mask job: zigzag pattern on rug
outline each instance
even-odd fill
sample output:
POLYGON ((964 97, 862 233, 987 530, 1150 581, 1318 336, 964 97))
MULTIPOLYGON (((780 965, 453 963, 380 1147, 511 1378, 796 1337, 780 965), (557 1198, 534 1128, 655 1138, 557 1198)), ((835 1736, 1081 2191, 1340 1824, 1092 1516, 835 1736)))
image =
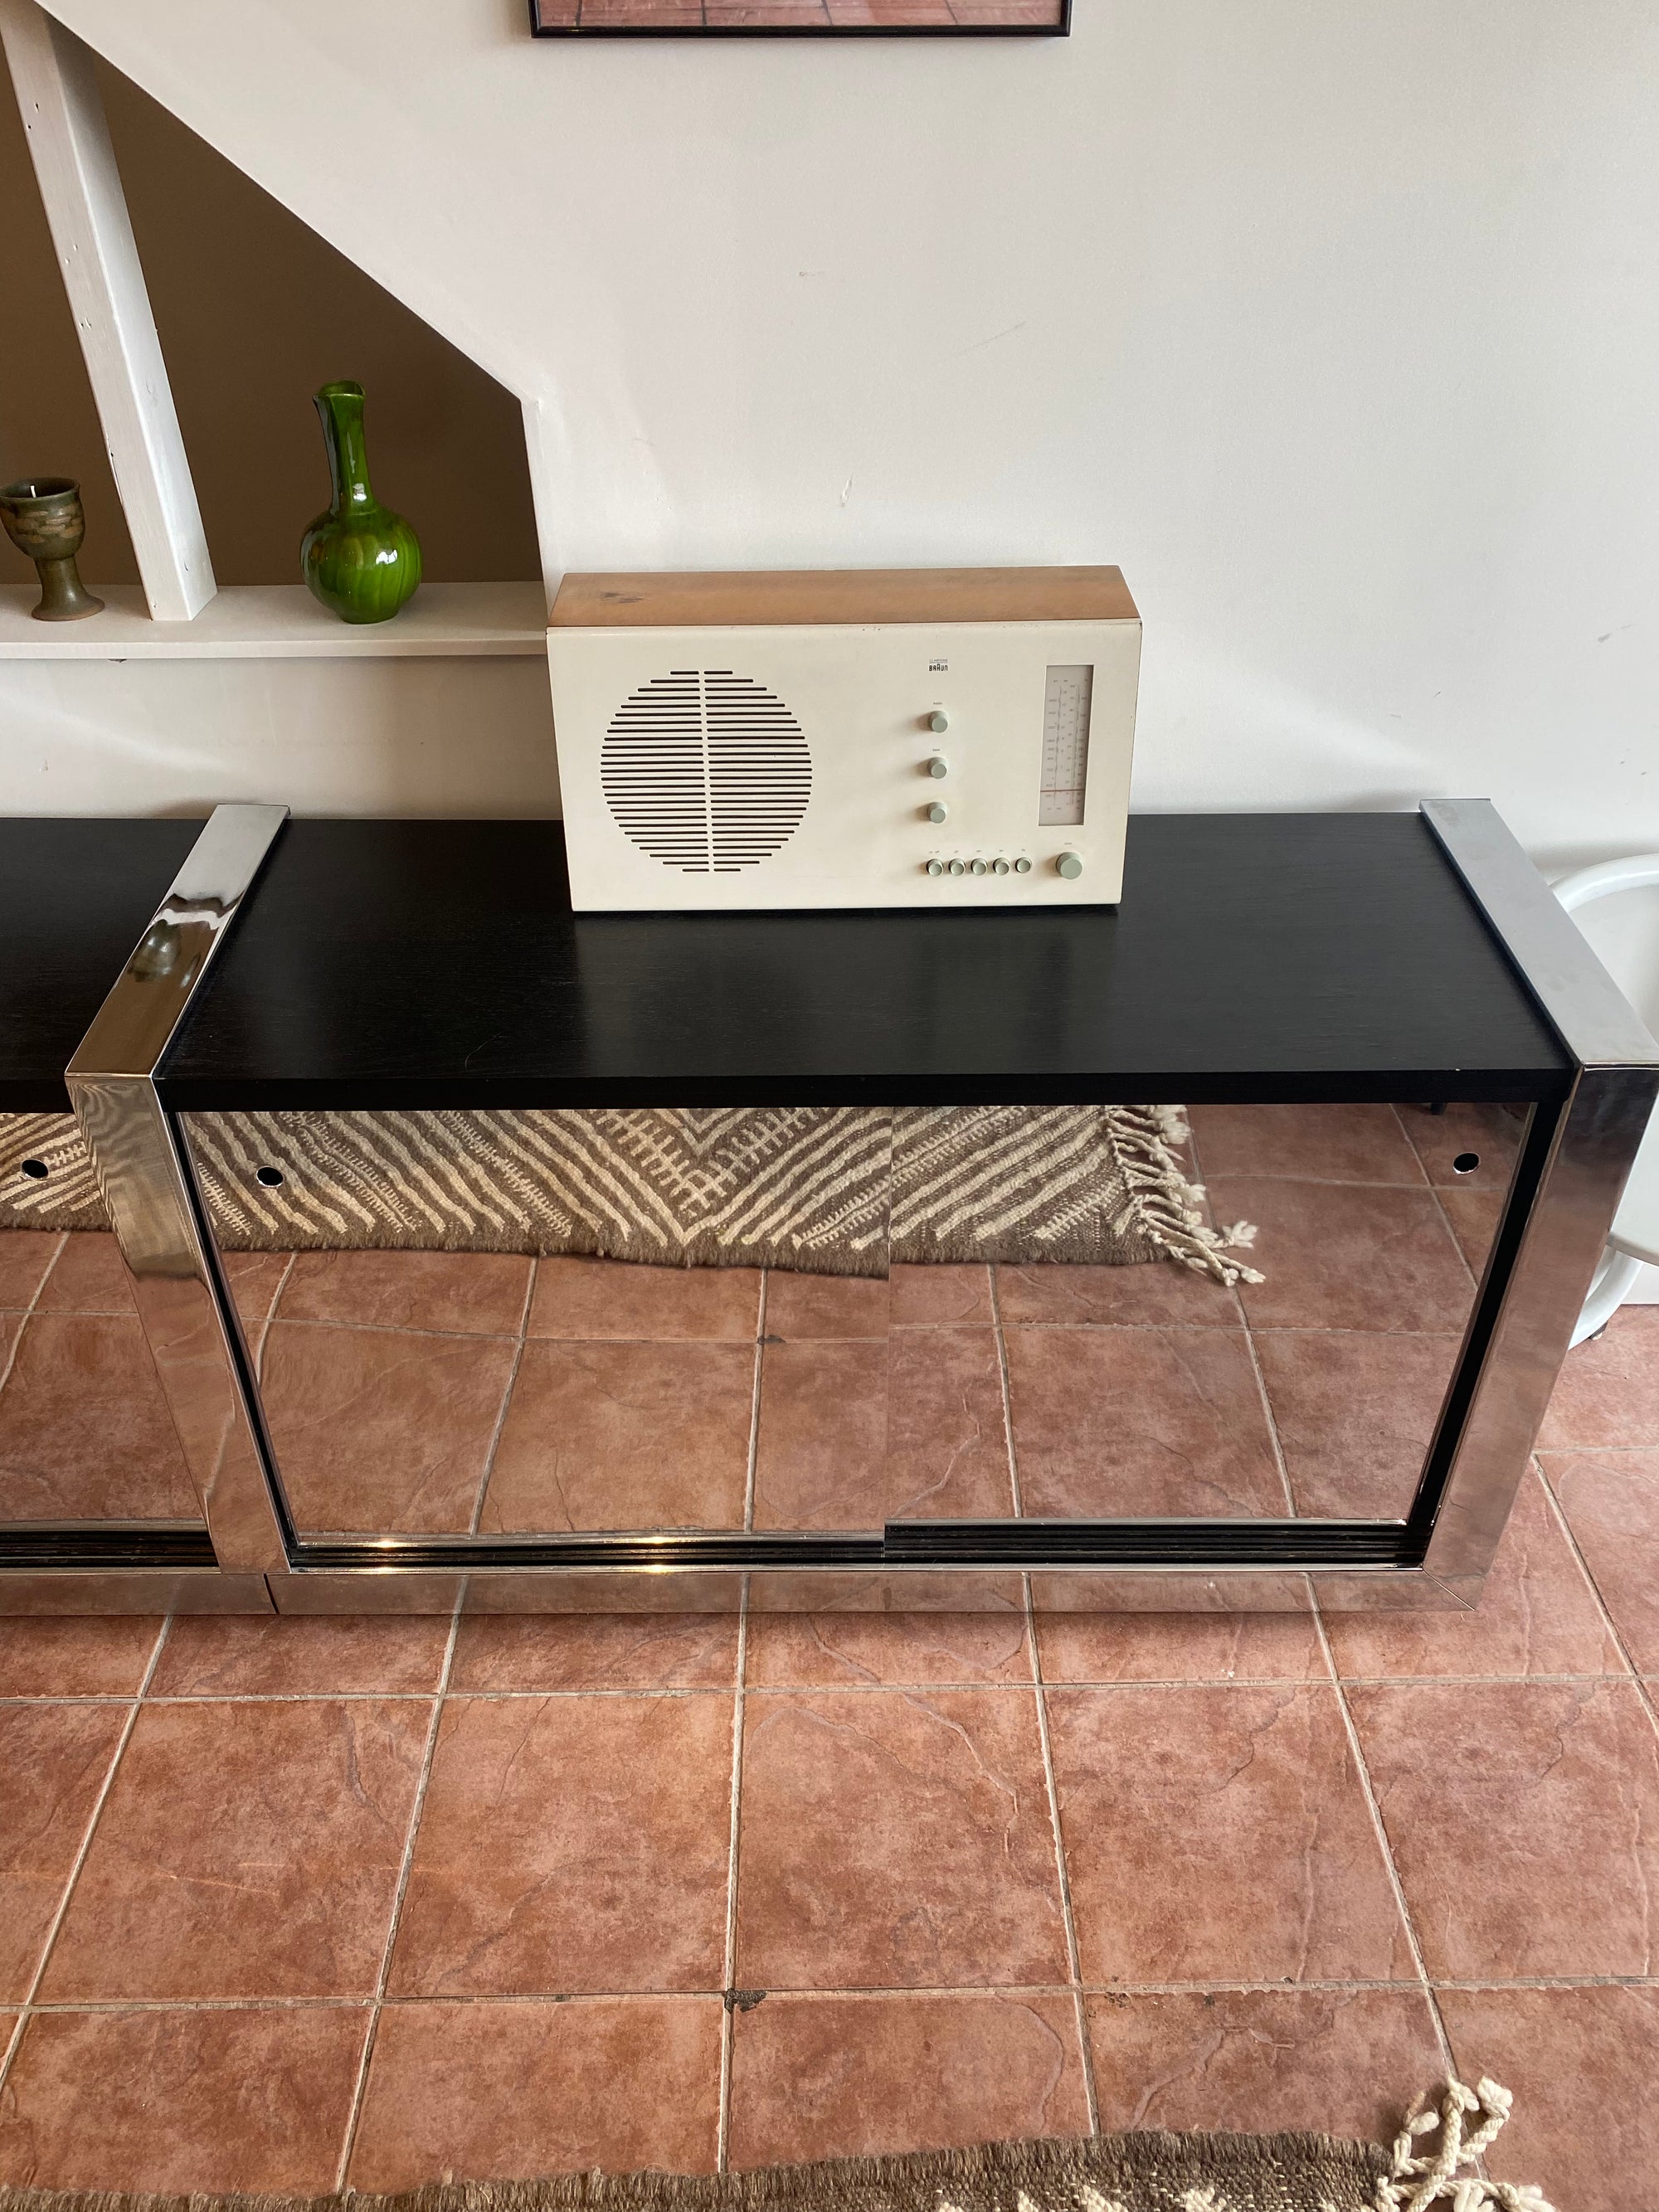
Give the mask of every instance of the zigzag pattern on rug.
MULTIPOLYGON (((1179 1156, 1188 1136, 1182 1110, 1172 1106, 945 1107, 199 1114, 185 1117, 208 1218, 224 1249, 404 1249, 587 1255, 678 1267, 738 1265, 881 1277, 892 1263, 1177 1261, 1225 1285, 1261 1279, 1234 1254, 1254 1236, 1248 1224, 1214 1228, 1179 1156)), ((93 1170, 70 1115, 0 1117, 0 1225, 87 1229, 105 1225, 93 1170), (21 1172, 26 1158, 48 1170, 33 1181, 21 1172)))

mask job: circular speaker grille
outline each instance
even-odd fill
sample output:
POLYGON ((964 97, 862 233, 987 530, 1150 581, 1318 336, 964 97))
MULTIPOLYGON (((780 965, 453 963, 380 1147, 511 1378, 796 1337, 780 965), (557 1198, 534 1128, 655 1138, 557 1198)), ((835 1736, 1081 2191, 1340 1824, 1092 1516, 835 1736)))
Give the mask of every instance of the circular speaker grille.
POLYGON ((664 866, 687 872, 732 873, 757 865, 785 844, 802 818, 811 793, 811 763, 806 739, 788 706, 761 684, 729 671, 672 671, 644 684, 619 706, 602 743, 601 784, 613 817, 635 844, 664 866))

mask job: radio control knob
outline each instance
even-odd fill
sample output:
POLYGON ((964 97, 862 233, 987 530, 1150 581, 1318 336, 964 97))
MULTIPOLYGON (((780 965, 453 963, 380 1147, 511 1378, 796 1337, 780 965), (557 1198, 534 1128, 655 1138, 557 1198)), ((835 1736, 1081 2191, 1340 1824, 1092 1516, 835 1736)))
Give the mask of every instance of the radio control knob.
POLYGON ((941 735, 946 732, 950 726, 950 717, 944 709, 936 709, 928 717, 927 726, 933 734, 941 735))
POLYGON ((938 859, 932 859, 926 863, 926 871, 931 878, 939 878, 945 872, 944 866, 938 859))
POLYGON ((945 822, 948 817, 948 809, 944 803, 937 801, 931 804, 926 810, 927 818, 933 823, 940 824, 945 822))
POLYGON ((1064 879, 1073 880, 1080 877, 1083 871, 1082 858, 1073 852, 1067 851, 1061 854, 1056 860, 1057 872, 1064 879))
POLYGON ((945 778, 948 773, 948 764, 943 757, 934 755, 927 764, 927 771, 930 777, 938 780, 945 778))
POLYGON ((1009 863, 1005 860, 998 857, 992 864, 994 872, 1002 876, 1009 873, 1009 863))
POLYGON ((961 877, 964 872, 964 864, 958 859, 954 859, 949 864, 949 872, 954 877, 961 877))
POLYGON ((971 872, 977 876, 984 876, 988 872, 987 863, 981 859, 975 859, 970 864, 971 872))
POLYGON ((1020 857, 1016 860, 1013 865, 1015 872, 1022 874, 1030 872, 1032 864, 1029 858, 1020 857))

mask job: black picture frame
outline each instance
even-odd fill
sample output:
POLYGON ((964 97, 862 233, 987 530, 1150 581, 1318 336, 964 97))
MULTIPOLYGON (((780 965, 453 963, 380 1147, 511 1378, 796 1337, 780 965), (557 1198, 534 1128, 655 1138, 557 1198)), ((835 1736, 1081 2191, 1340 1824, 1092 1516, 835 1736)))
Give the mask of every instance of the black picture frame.
MULTIPOLYGON (((541 39, 789 38, 885 38, 889 37, 1053 38, 1070 35, 1073 0, 1054 0, 1055 21, 844 24, 820 21, 756 24, 556 21, 550 19, 556 9, 563 14, 581 0, 528 0, 531 35, 541 39)), ((1022 4, 1022 0, 1009 0, 1010 8, 1022 4)))

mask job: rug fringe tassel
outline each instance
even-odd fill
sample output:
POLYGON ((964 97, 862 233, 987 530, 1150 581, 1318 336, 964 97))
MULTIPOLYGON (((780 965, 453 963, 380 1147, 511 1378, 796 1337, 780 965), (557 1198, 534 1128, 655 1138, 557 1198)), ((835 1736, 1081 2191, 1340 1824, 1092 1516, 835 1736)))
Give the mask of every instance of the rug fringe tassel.
POLYGON ((1204 1219, 1205 1188, 1188 1181, 1180 1154, 1191 1135, 1183 1109, 1172 1105, 1108 1109, 1108 1126, 1115 1155, 1130 1189, 1130 1197, 1112 1224, 1115 1230, 1139 1231, 1160 1255, 1204 1274, 1230 1290, 1240 1281, 1260 1284, 1265 1278, 1243 1262, 1227 1260, 1225 1253, 1250 1247, 1258 1233, 1255 1225, 1243 1221, 1224 1228, 1210 1227, 1204 1219))
POLYGON ((1378 2184, 1377 2212, 1423 2212, 1443 2200, 1454 2212, 1481 2212, 1481 2208, 1498 2208, 1498 2212, 1554 2212, 1536 2187, 1491 2180, 1457 2170, 1472 2163, 1490 2146, 1510 2117, 1511 2093, 1485 2076, 1473 2091, 1455 2078, 1448 2078, 1437 2102, 1429 2095, 1418 2100, 1394 2144, 1392 2176, 1378 2184), (1439 2130, 1438 2148, 1422 2156, 1413 2154, 1414 2140, 1439 2130), (1479 2113, 1480 2124, 1466 2134, 1466 2117, 1479 2113))

